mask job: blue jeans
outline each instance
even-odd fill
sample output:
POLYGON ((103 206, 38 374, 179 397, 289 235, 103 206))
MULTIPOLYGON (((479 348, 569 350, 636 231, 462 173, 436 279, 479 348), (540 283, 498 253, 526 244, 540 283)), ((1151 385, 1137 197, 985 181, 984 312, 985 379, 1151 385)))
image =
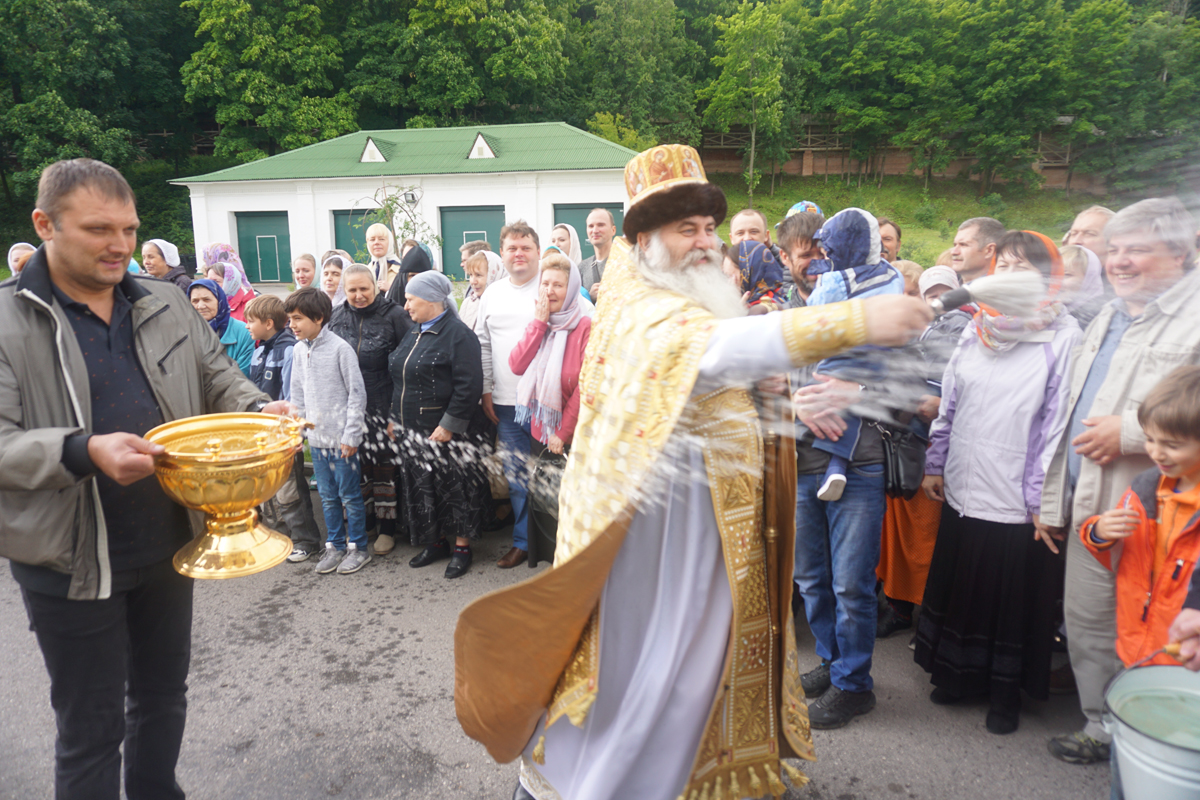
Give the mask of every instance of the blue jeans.
POLYGON ((853 467, 847 471, 847 481, 841 500, 827 503, 816 498, 824 476, 815 473, 797 476, 795 580, 803 599, 808 622, 816 640, 816 653, 831 664, 831 683, 844 691, 862 692, 873 688, 870 672, 877 621, 875 586, 886 500, 883 464, 853 467))
POLYGON ((513 547, 528 551, 528 504, 527 485, 531 438, 528 423, 520 424, 515 421, 516 406, 494 405, 494 410, 498 418, 498 434, 503 461, 505 475, 508 481, 513 515, 513 547))
POLYGON ((365 527, 365 506, 361 492, 361 471, 357 454, 343 459, 340 449, 311 448, 312 461, 327 528, 327 541, 340 550, 347 550, 347 537, 357 550, 367 551, 368 543, 365 527), (346 511, 346 520, 343 520, 343 505, 346 511))

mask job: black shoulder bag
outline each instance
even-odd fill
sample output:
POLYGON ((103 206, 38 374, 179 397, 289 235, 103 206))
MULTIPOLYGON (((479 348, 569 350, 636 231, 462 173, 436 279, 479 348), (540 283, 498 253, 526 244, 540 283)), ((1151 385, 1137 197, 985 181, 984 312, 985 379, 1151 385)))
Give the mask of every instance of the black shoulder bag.
POLYGON ((884 455, 885 477, 885 491, 888 496, 911 499, 921 487, 924 475, 926 451, 928 441, 907 427, 903 428, 876 422, 872 423, 881 433, 884 455))

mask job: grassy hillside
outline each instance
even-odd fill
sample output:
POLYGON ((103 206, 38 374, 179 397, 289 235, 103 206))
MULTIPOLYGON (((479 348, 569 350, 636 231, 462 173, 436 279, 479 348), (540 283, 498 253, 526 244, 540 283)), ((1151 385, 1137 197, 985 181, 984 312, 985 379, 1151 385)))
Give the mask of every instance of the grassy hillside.
MULTIPOLYGON (((1105 204, 1106 198, 1076 193, 1070 199, 1061 191, 1022 189, 1018 187, 1002 187, 1000 192, 978 200, 978 184, 964 180, 934 180, 926 195, 921 179, 911 176, 888 176, 881 188, 847 186, 836 178, 784 176, 781 184, 777 181, 774 197, 769 194, 769 179, 760 184, 755 196, 755 206, 766 214, 771 226, 781 220, 792 205, 801 200, 809 200, 820 206, 827 217, 846 207, 861 207, 878 216, 888 216, 901 226, 903 234, 901 256, 928 267, 934 263, 941 251, 951 246, 957 226, 965 219, 980 216, 994 216, 1011 229, 1030 229, 1043 233, 1056 241, 1065 233, 1077 211, 1094 204, 1105 204)), ((717 174, 709 177, 724 189, 728 199, 730 216, 748 205, 745 184, 739 175, 717 174)), ((719 228, 721 235, 728 242, 729 220, 719 228)))

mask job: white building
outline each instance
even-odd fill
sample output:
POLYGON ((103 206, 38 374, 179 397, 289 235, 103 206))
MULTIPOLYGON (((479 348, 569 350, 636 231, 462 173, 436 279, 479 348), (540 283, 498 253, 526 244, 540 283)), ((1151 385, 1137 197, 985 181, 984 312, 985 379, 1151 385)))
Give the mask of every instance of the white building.
POLYGON ((461 277, 459 246, 468 240, 487 239, 496 251, 502 225, 522 218, 536 229, 545 244, 555 223, 572 223, 579 234, 584 257, 591 255, 583 222, 592 207, 611 209, 620 229, 626 197, 622 169, 635 152, 560 122, 528 124, 404 130, 362 131, 236 167, 172 182, 189 188, 197 254, 214 241, 234 244, 252 281, 290 283, 292 258, 305 252, 319 256, 336 246, 356 255, 365 253, 363 211, 380 207, 375 198, 381 189, 410 188, 404 200, 445 244, 440 249, 431 241, 435 264, 449 274, 461 277))

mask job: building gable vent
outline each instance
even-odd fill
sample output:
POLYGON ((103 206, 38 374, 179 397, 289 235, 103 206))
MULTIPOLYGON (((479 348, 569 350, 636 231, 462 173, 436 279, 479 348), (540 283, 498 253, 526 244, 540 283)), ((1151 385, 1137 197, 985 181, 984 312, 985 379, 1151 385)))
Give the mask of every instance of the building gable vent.
POLYGON ((469 159, 489 159, 497 157, 494 152, 482 134, 478 133, 468 156, 469 159))
POLYGON ((360 163, 385 163, 387 159, 380 150, 371 137, 368 137, 363 151, 360 157, 360 163))

